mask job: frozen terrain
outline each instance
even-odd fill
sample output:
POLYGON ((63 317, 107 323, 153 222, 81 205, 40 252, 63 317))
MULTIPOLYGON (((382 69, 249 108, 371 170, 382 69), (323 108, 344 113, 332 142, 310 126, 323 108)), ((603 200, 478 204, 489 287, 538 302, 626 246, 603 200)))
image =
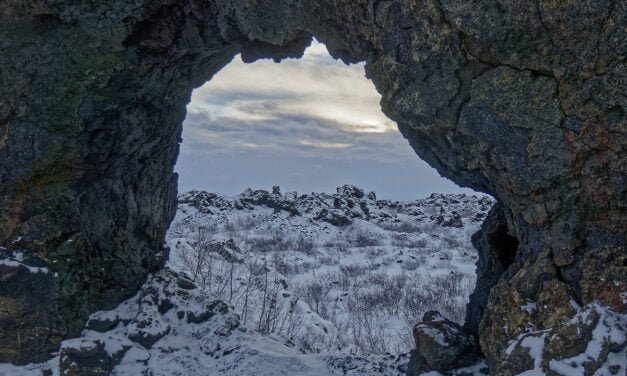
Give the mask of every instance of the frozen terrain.
POLYGON ((490 198, 462 195, 433 195, 426 199, 410 202, 377 200, 374 193, 366 193, 353 186, 342 186, 333 194, 282 194, 277 187, 272 192, 248 190, 237 196, 229 198, 206 192, 191 192, 181 195, 178 214, 168 236, 172 268, 188 273, 211 297, 223 300, 234 307, 244 324, 263 333, 277 334, 289 339, 300 349, 307 352, 336 351, 348 354, 403 353, 412 349, 411 327, 429 310, 436 309, 454 321, 462 322, 468 297, 474 285, 476 253, 469 241, 492 205, 490 198), (211 242, 230 240, 234 242, 226 246, 228 257, 211 248, 211 242))
POLYGON ((403 375, 409 362, 407 351, 412 347, 411 328, 427 309, 437 309, 457 321, 463 320, 465 302, 474 284, 475 252, 470 243, 470 236, 478 227, 492 204, 491 198, 460 195, 438 195, 412 202, 377 200, 375 195, 352 186, 342 186, 333 194, 281 194, 277 187, 273 192, 248 190, 234 198, 196 191, 180 195, 179 211, 166 239, 172 251, 169 269, 152 277, 138 294, 111 311, 94 313, 81 338, 64 341, 61 353, 46 363, 19 367, 0 365, 1 375, 38 375, 47 370, 57 375, 60 361, 67 374, 81 374, 86 363, 92 369, 111 369, 115 375, 403 375))
MULTIPOLYGON (((139 293, 113 310, 93 313, 81 338, 64 341, 61 351, 47 363, 18 367, 0 364, 0 375, 89 375, 94 374, 135 375, 405 375, 409 360, 407 353, 413 346, 411 329, 426 311, 434 309, 456 322, 463 319, 465 303, 474 284, 475 253, 469 239, 493 204, 489 197, 435 194, 425 199, 406 203, 375 199, 375 195, 351 186, 342 186, 333 194, 281 194, 277 187, 272 192, 248 190, 234 198, 196 191, 180 195, 179 210, 166 240, 172 250, 169 268, 150 278, 139 293)), ((603 341, 624 342, 625 317, 598 305, 578 308, 580 321, 596 315, 601 318, 584 353, 570 359, 551 360, 551 369, 562 375, 578 374, 597 354, 603 341)), ((538 366, 542 361, 544 333, 529 332, 510 344, 511 349, 523 346, 538 366)), ((625 371, 623 358, 609 358, 605 371, 625 371)), ((484 363, 454 374, 482 374, 484 363)), ((11 262, 20 262, 17 253, 11 262)))

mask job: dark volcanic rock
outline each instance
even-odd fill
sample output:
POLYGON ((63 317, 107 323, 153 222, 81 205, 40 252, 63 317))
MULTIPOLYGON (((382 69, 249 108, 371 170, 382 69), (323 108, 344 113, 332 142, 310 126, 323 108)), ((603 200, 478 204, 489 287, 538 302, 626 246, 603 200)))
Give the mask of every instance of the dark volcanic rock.
POLYGON ((503 273, 514 261, 519 241, 510 234, 502 205, 497 203, 490 211, 482 224, 481 230, 473 235, 472 240, 474 247, 478 250, 479 256, 477 263, 477 282, 466 309, 466 316, 464 326, 467 331, 476 335, 486 306, 491 289, 496 285, 503 273))
POLYGON ((61 349, 59 370, 62 375, 73 376, 105 376, 110 375, 112 370, 123 354, 119 354, 115 357, 113 357, 105 351, 105 347, 103 343, 98 341, 84 340, 74 340, 78 343, 72 343, 65 346, 61 349))
POLYGON ((14 257, 0 258, 0 348, 2 355, 0 362, 12 362, 17 363, 29 361, 44 361, 47 357, 47 353, 56 349, 67 332, 67 328, 63 321, 50 312, 50 307, 58 309, 55 299, 58 295, 58 281, 48 269, 30 268, 20 262, 14 257), (45 322, 47 326, 34 326, 39 322, 45 322), (46 342, 40 339, 47 338, 46 342))
POLYGON ((225 314, 229 311, 229 307, 225 303, 221 301, 215 301, 206 306, 205 310, 199 313, 189 312, 187 314, 187 322, 196 324, 204 322, 210 319, 217 314, 225 314))
MULTIPOLYGON (((519 241, 516 252, 503 272, 493 259, 509 255, 510 242, 484 245, 485 267, 480 267, 483 286, 471 326, 477 328, 482 349, 494 374, 511 374, 504 349, 527 327, 548 331, 547 322, 557 325, 572 314, 561 301, 548 300, 546 311, 521 316, 514 304, 539 301, 551 291, 583 304, 597 300, 624 312, 622 301, 616 297, 626 265, 613 262, 608 270, 598 267, 606 260, 625 259, 627 229, 624 168, 627 164, 625 77, 625 1, 501 1, 311 0, 248 1, 244 0, 153 0, 109 1, 27 0, 0 3, 0 247, 25 253, 29 265, 46 266, 49 276, 32 276, 19 267, 2 266, 0 278, 0 360, 21 363, 40 360, 65 337, 79 334, 90 312, 111 307, 136 293, 149 274, 161 270, 168 255, 162 240, 175 211, 176 176, 173 172, 185 109, 193 89, 205 82, 240 52, 244 59, 300 57, 313 36, 325 43, 333 56, 348 62, 366 61, 366 72, 382 96, 382 109, 398 126, 418 155, 455 182, 494 195, 501 204, 508 231, 496 230, 519 241), (25 339, 16 354, 16 334, 25 339), (503 316, 513 320, 504 332, 503 316), (487 275, 492 264, 496 276, 487 275)), ((249 198, 282 209, 279 192, 249 198)), ((362 214, 355 196, 337 204, 351 209, 349 219, 362 214)))
POLYGON ((416 325, 413 330, 416 348, 412 353, 412 362, 411 372, 407 372, 407 376, 416 376, 424 372, 435 370, 444 372, 472 365, 478 361, 478 350, 473 336, 464 332, 461 326, 445 318, 438 311, 428 311, 424 316, 422 322, 416 325))
POLYGON ((315 220, 327 222, 335 226, 346 226, 351 224, 352 220, 348 217, 346 215, 343 211, 337 210, 333 210, 323 209, 318 212, 314 218, 315 220))
POLYGON ((120 318, 116 316, 101 316, 99 317, 90 317, 86 324, 86 329, 97 331, 103 333, 108 331, 112 329, 120 323, 120 318))

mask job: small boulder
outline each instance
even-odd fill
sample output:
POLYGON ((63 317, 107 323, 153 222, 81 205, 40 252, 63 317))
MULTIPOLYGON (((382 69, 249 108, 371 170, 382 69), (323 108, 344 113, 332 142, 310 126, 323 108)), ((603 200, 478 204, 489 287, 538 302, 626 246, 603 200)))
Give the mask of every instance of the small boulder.
POLYGON ((219 300, 215 300, 206 306, 204 310, 200 312, 196 312, 188 311, 186 317, 187 315, 187 322, 197 324, 202 323, 210 319, 217 314, 221 314, 223 315, 229 312, 229 308, 227 304, 219 300))
POLYGON ((159 315, 155 313, 151 314, 148 312, 142 311, 137 316, 129 325, 129 331, 128 338, 137 343, 141 344, 144 348, 149 349, 159 340, 169 333, 171 328, 161 319, 159 315))
POLYGON ((345 215, 346 214, 339 210, 333 210, 321 209, 314 218, 314 220, 327 222, 335 226, 346 226, 351 224, 352 220, 345 215))
POLYGON ((348 198, 355 198, 359 199, 364 197, 364 191, 361 189, 353 185, 347 184, 336 188, 336 190, 337 194, 343 197, 348 198))
POLYGON ((60 374, 68 376, 100 376, 109 375, 112 371, 115 364, 112 358, 106 351, 103 343, 96 340, 76 340, 72 341, 67 341, 61 350, 60 357, 60 374))
POLYGON ((412 351, 412 356, 409 376, 417 375, 421 372, 436 371, 446 371, 471 365, 478 361, 477 350, 474 337, 464 332, 461 326, 445 318, 438 311, 429 311, 423 316, 423 321, 414 327, 413 332, 417 350, 412 351))
POLYGON ((100 311, 102 312, 97 312, 91 315, 86 325, 87 330, 92 330, 104 333, 114 328, 119 324, 120 320, 119 316, 113 312, 109 311, 100 311))
POLYGON ((191 280, 184 278, 179 278, 181 277, 177 278, 176 283, 179 288, 187 290, 191 290, 196 288, 196 286, 191 280))

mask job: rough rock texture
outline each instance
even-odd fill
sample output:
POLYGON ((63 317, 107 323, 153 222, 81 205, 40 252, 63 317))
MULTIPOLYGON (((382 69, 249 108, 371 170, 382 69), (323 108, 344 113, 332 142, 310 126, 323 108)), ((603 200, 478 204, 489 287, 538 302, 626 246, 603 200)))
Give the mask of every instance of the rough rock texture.
POLYGON ((412 351, 410 362, 412 366, 408 372, 407 376, 417 376, 424 372, 435 370, 446 372, 472 365, 478 362, 478 353, 473 336, 464 332, 461 326, 445 318, 438 311, 429 311, 424 316, 421 322, 414 327, 413 332, 417 349, 412 351))
POLYGON ((125 351, 117 356, 113 356, 107 352, 103 343, 97 340, 74 340, 62 347, 60 357, 60 362, 59 369, 61 374, 69 376, 103 376, 110 375, 113 368, 125 351))
POLYGON ((544 329, 571 317, 565 298, 584 305, 597 301, 624 314, 625 264, 613 260, 624 259, 627 227, 625 176, 627 136, 625 70, 625 2, 606 0, 472 0, 349 0, 150 0, 110 1, 26 0, 0 2, 0 245, 10 252, 18 252, 51 272, 26 275, 22 264, 4 263, 0 272, 0 360, 20 363, 42 359, 65 337, 78 334, 90 311, 109 308, 135 293, 148 274, 161 268, 167 256, 162 239, 175 209, 176 177, 173 173, 183 117, 192 89, 206 82, 239 52, 246 62, 262 57, 299 57, 313 35, 326 44, 331 54, 348 62, 365 61, 367 74, 382 95, 382 107, 421 157, 455 182, 493 195, 501 202, 508 235, 519 241, 513 262, 493 283, 478 330, 482 350, 494 374, 508 374, 505 349, 526 328, 544 329), (545 300, 545 310, 521 319, 514 304, 545 300), (608 270, 601 267, 605 260, 613 263, 608 270), (599 279, 598 272, 612 280, 599 279))
POLYGON ((476 335, 478 331, 480 322, 483 316, 491 289, 497 284, 501 275, 514 261, 518 245, 518 240, 509 234, 504 212, 501 204, 495 204, 482 224, 481 230, 473 235, 472 240, 474 247, 478 250, 479 256, 477 263, 477 281, 475 289, 470 297, 470 301, 467 306, 464 326, 467 331, 476 335))

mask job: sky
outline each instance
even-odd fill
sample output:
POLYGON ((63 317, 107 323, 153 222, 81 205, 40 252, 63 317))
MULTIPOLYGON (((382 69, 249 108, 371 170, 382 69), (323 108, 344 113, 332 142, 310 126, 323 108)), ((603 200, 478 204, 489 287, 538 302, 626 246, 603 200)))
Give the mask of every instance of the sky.
POLYGON ((335 187, 345 184, 354 184, 368 191, 374 190, 380 199, 411 200, 428 196, 432 192, 455 193, 472 191, 461 188, 438 174, 415 154, 394 123, 381 112, 379 102, 381 97, 366 77, 363 64, 346 65, 330 56, 324 45, 314 41, 301 59, 288 59, 276 64, 271 60, 261 60, 251 64, 244 64, 238 56, 207 83, 194 91, 183 128, 183 139, 180 156, 175 169, 179 174, 179 192, 198 189, 229 195, 237 194, 248 188, 268 190, 278 184, 282 191, 313 192, 335 192, 335 187))

